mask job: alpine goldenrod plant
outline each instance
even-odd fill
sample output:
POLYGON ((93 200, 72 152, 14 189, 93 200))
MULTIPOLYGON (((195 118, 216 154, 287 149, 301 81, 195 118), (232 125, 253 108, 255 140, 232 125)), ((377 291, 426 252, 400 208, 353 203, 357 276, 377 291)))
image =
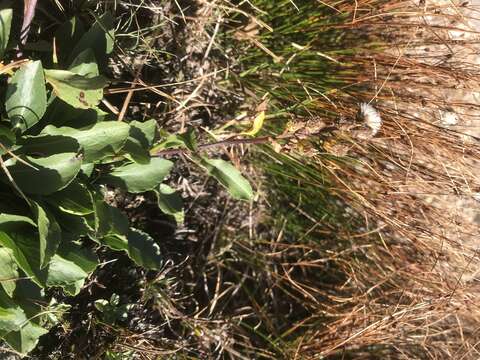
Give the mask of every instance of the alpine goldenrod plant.
POLYGON ((65 294, 73 296, 80 292, 86 280, 99 264, 96 250, 105 247, 126 253, 138 267, 159 271, 163 262, 158 241, 145 232, 131 226, 126 215, 107 201, 107 194, 115 189, 130 194, 154 193, 157 198, 159 209, 183 222, 182 198, 163 182, 175 163, 157 155, 158 149, 183 148, 191 153, 190 158, 216 178, 238 199, 251 199, 253 192, 251 186, 231 164, 221 159, 210 159, 196 152, 196 144, 193 132, 178 135, 159 133, 156 120, 123 121, 102 109, 103 93, 109 81, 104 75, 108 58, 115 47, 114 16, 89 2, 82 2, 71 18, 65 11, 63 23, 33 22, 37 1, 25 1, 23 15, 6 3, 0 11, 0 45, 3 107, 0 128, 0 162, 2 171, 0 189, 0 337, 17 353, 25 355, 35 348, 39 338, 57 323, 67 306, 51 297, 52 289, 60 289, 65 294), (17 19, 24 19, 20 31, 15 31, 17 19))

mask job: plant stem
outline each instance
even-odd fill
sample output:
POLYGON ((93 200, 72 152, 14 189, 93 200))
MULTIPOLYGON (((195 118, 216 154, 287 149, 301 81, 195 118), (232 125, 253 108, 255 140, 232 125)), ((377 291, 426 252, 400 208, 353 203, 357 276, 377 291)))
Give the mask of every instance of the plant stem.
MULTIPOLYGON (((289 133, 287 134, 283 134, 275 137, 269 136, 260 137, 256 138, 243 138, 239 139, 235 138, 231 138, 224 140, 216 142, 206 144, 202 144, 197 147, 198 152, 205 151, 213 148, 225 146, 256 145, 271 143, 273 141, 280 140, 287 141, 294 138, 298 138, 298 133, 289 133)), ((152 154, 153 157, 157 157, 179 155, 190 152, 191 151, 187 149, 182 148, 178 149, 168 149, 160 150, 152 154)), ((336 129, 336 127, 331 126, 329 127, 324 127, 319 131, 308 135, 308 137, 311 137, 319 135, 322 133, 326 133, 336 129)))

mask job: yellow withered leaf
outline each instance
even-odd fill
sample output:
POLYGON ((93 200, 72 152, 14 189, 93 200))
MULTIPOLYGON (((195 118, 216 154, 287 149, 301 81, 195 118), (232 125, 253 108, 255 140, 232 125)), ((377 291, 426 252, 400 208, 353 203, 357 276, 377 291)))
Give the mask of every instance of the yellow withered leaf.
POLYGON ((265 117, 266 116, 265 111, 260 111, 257 115, 253 121, 253 123, 252 127, 249 131, 245 132, 242 132, 242 135, 253 136, 255 136, 262 128, 264 123, 265 117))

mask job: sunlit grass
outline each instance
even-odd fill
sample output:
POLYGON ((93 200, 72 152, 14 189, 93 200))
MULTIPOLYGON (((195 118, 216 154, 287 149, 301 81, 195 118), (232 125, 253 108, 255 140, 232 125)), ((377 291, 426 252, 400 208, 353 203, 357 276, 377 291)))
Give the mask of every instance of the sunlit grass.
MULTIPOLYGON (((271 277, 280 277, 277 287, 291 287, 303 294, 303 300, 297 303, 299 318, 283 335, 290 340, 291 352, 298 356, 333 355, 367 358, 408 354, 409 358, 440 358, 456 352, 468 355, 474 345, 477 314, 470 313, 462 300, 475 289, 461 277, 472 272, 478 261, 474 246, 461 240, 476 230, 455 224, 455 209, 429 203, 427 198, 439 199, 448 195, 468 198, 479 184, 477 176, 470 170, 478 163, 479 153, 472 136, 466 141, 454 131, 439 125, 434 113, 449 106, 442 97, 444 92, 478 77, 479 70, 455 60, 435 65, 417 50, 426 46, 440 47, 449 42, 448 30, 457 29, 454 24, 443 28, 422 21, 425 17, 454 19, 446 13, 449 5, 424 9, 403 1, 326 2, 332 6, 322 6, 314 2, 257 1, 243 7, 252 17, 233 10, 231 35, 240 41, 234 46, 239 55, 238 82, 261 97, 267 95, 270 99, 269 122, 264 129, 270 133, 282 133, 287 119, 300 122, 311 116, 318 116, 329 124, 340 124, 330 137, 311 140, 320 152, 312 158, 298 150, 286 155, 268 151, 259 153, 259 163, 265 171, 264 189, 275 229, 288 241, 281 255, 302 245, 312 257, 303 261, 305 255, 294 254, 301 270, 297 277, 287 275, 298 267, 271 268, 271 277), (383 121, 379 135, 364 141, 351 129, 359 125, 357 115, 362 102, 370 103, 377 109, 383 121), (451 329, 451 323, 457 321, 466 325, 451 329), (440 349, 437 344, 447 342, 447 347, 440 349), (452 226, 461 236, 451 234, 452 226), (329 293, 326 299, 317 295, 329 293), (447 295, 450 301, 439 301, 447 295)), ((464 110, 473 105, 459 101, 454 105, 464 110)), ((286 341, 282 335, 271 335, 279 341, 286 341)), ((470 39, 462 43, 468 48, 470 39)))

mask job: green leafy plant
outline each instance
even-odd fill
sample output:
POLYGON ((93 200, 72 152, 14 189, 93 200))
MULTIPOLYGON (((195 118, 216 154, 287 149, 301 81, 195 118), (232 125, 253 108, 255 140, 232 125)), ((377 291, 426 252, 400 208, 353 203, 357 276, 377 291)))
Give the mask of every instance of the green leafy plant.
POLYGON ((96 309, 101 313, 101 319, 105 322, 109 324, 113 324, 118 321, 126 320, 128 316, 128 311, 132 308, 133 304, 124 304, 120 305, 120 298, 118 294, 112 294, 109 300, 102 299, 96 300, 94 304, 96 309))
MULTIPOLYGON (((126 122, 114 121, 99 106, 108 82, 100 73, 108 55, 114 48, 112 15, 106 14, 97 18, 89 30, 83 31, 79 19, 73 19, 59 27, 55 35, 58 50, 52 54, 53 68, 47 69, 42 61, 31 58, 16 60, 0 67, 0 75, 10 77, 6 85, 4 116, 0 122, 0 163, 2 170, 0 177, 0 300, 0 337, 20 354, 27 354, 36 346, 38 339, 58 317, 54 315, 62 304, 51 305, 45 295, 45 290, 52 287, 60 288, 68 295, 78 295, 89 275, 98 267, 97 248, 104 247, 125 252, 136 265, 152 270, 158 270, 162 263, 160 248, 155 239, 143 231, 131 227, 125 214, 105 200, 106 191, 113 188, 134 194, 148 192, 156 193, 159 208, 180 222, 184 219, 182 200, 175 190, 162 183, 173 167, 173 162, 155 154, 158 149, 182 148, 191 153, 191 158, 217 179, 238 199, 250 199, 254 195, 251 186, 231 164, 219 159, 208 159, 198 154, 195 138, 192 133, 160 136, 155 120, 126 122)), ((3 26, 0 32, 0 53, 6 63, 13 10, 0 10, 3 26)), ((109 307, 118 308, 111 301, 107 304, 96 303, 107 317, 109 307)))

